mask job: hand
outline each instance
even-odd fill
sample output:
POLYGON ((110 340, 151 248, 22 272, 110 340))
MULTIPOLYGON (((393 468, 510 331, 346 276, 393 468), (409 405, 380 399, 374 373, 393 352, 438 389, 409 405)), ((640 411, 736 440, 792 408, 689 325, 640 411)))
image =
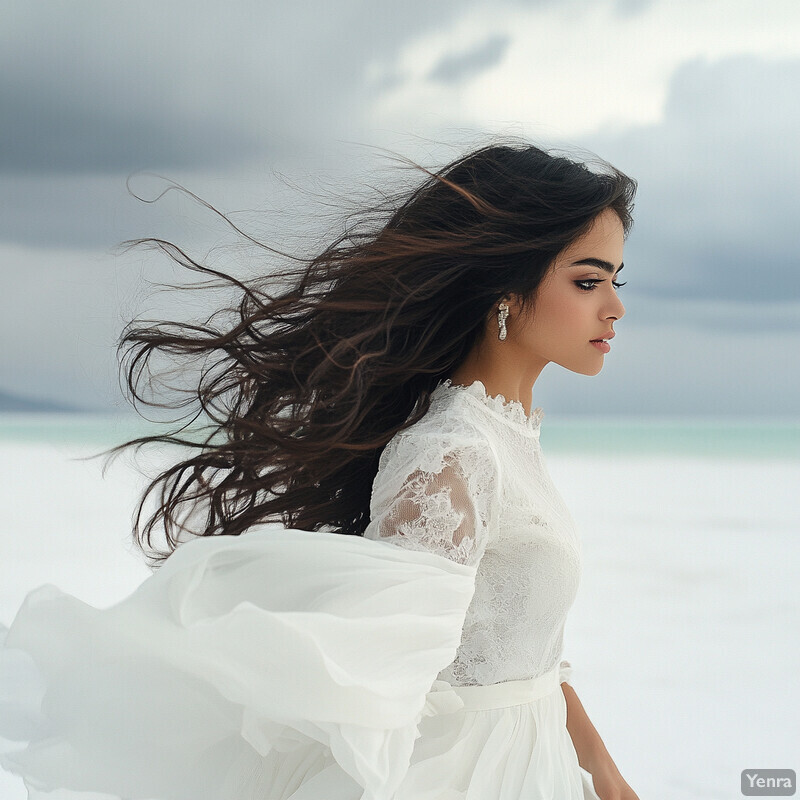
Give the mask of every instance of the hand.
POLYGON ((618 770, 614 766, 610 766, 599 767, 591 773, 594 789, 601 800, 639 800, 638 796, 622 777, 618 770))

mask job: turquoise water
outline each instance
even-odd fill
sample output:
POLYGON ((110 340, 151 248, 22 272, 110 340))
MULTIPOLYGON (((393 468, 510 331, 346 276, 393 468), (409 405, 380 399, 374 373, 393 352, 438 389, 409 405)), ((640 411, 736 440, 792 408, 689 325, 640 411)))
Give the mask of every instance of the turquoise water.
MULTIPOLYGON (((0 443, 42 443, 58 445, 83 445, 100 448, 111 447, 133 438, 148 435, 166 435, 176 429, 177 425, 162 425, 131 416, 59 413, 55 414, 0 413, 0 443)), ((186 430, 179 435, 183 438, 204 439, 201 433, 191 434, 186 430)))
MULTIPOLYGON (((577 453, 600 456, 627 454, 647 455, 669 454, 705 457, 743 457, 800 459, 800 420, 743 419, 739 420, 711 419, 600 419, 586 418, 554 419, 547 417, 542 421, 541 442, 545 453, 577 453)), ((28 414, 0 413, 0 443, 46 443, 58 445, 82 445, 103 449, 138 436, 167 433, 172 428, 129 416, 77 414, 28 414)), ((196 441, 204 438, 202 433, 183 434, 196 441)))
POLYGON ((714 458, 733 457, 800 459, 800 421, 740 420, 695 420, 673 419, 649 420, 582 420, 551 422, 546 429, 544 421, 540 436, 544 452, 573 452, 591 455, 630 454, 668 454, 714 458))

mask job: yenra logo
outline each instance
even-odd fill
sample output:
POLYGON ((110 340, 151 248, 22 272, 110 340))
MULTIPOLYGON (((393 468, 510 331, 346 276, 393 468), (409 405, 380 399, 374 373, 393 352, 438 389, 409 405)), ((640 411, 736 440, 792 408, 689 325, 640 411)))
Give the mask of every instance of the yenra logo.
POLYGON ((788 769, 770 769, 754 770, 742 770, 741 777, 741 790, 743 795, 750 796, 774 797, 779 796, 794 796, 796 787, 796 775, 794 770, 788 769))

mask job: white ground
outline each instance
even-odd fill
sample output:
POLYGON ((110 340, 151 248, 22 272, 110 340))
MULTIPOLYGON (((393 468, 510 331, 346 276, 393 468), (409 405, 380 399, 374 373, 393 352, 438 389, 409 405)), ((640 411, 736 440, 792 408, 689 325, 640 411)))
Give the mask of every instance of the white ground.
MULTIPOLYGON (((800 603, 797 590, 800 559, 800 462, 617 457, 595 458, 550 455, 547 463, 580 528, 584 554, 582 584, 567 626, 564 657, 574 664, 573 684, 622 773, 643 800, 737 799, 742 769, 792 768, 800 772, 800 603)), ((129 542, 131 515, 145 481, 128 456, 120 458, 102 479, 99 461, 69 461, 72 456, 95 452, 73 446, 3 444, 0 448, 0 621, 8 625, 29 589, 50 582, 96 606, 109 605, 129 593, 150 573, 129 542)), ((0 798, 22 800, 27 796, 18 777, 0 772, 0 798)))

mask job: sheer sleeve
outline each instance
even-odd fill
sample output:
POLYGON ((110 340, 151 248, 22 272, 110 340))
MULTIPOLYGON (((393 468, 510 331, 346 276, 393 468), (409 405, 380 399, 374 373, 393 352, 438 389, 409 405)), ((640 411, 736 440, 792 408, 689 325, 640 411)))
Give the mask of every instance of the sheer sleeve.
POLYGON ((500 465, 489 442, 476 439, 457 440, 443 433, 422 435, 402 433, 389 443, 381 456, 379 470, 374 482, 371 503, 371 521, 365 533, 366 538, 390 541, 405 548, 432 552, 461 564, 477 566, 497 525, 500 493, 500 465))
POLYGON ((475 569, 427 553, 410 551, 362 539, 263 523, 238 536, 197 537, 184 543, 130 595, 108 608, 97 609, 49 584, 30 592, 8 631, 0 624, 0 768, 24 778, 30 799, 111 800, 158 798, 173 800, 222 800, 287 797, 288 788, 309 783, 291 796, 385 800, 393 796, 408 769, 422 716, 457 709, 461 700, 436 677, 456 654, 467 608, 474 593, 475 569))

